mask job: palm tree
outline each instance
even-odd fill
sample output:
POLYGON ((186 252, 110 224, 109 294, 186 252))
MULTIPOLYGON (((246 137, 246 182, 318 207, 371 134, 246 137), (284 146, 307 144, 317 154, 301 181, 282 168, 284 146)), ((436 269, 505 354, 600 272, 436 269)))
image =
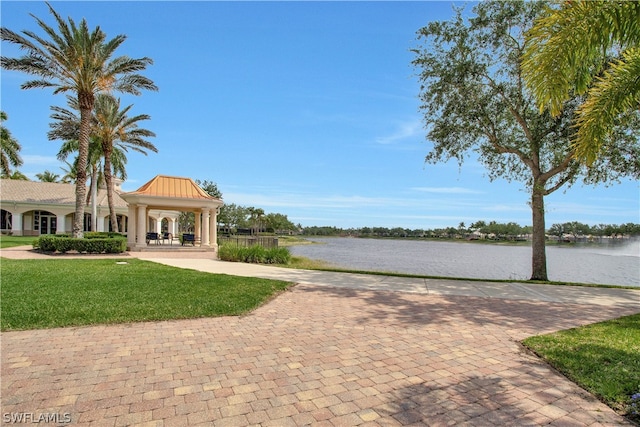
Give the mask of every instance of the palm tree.
POLYGON ((84 18, 78 26, 70 17, 66 23, 57 12, 47 3, 50 12, 54 17, 58 26, 57 31, 38 18, 31 15, 49 38, 44 38, 30 31, 23 31, 24 36, 3 27, 0 30, 1 39, 16 44, 27 53, 19 58, 2 57, 0 64, 4 69, 21 71, 39 77, 21 84, 22 89, 54 87, 54 94, 70 92, 75 94, 79 105, 80 117, 77 179, 76 184, 76 203, 73 230, 73 237, 83 237, 84 203, 86 192, 86 168, 91 127, 91 119, 96 95, 103 92, 117 91, 138 95, 141 89, 157 90, 155 84, 149 79, 137 73, 154 62, 148 57, 133 59, 126 56, 113 57, 115 51, 125 40, 127 36, 119 35, 108 41, 106 35, 98 26, 91 33, 84 18))
POLYGON ((578 130, 574 143, 577 157, 591 166, 621 114, 637 110, 640 106, 640 7, 640 1, 605 1, 573 0, 566 1, 557 9, 548 8, 527 35, 527 43, 522 62, 523 75, 527 85, 537 97, 541 110, 548 108, 553 116, 559 116, 564 103, 575 94, 586 96, 585 100, 578 110, 577 126, 578 130), (611 60, 614 48, 619 54, 611 60))
MULTIPOLYGON (((50 107, 54 111, 51 117, 54 121, 50 125, 51 129, 48 133, 49 140, 60 139, 65 140, 57 155, 58 159, 67 163, 73 173, 73 177, 77 176, 77 158, 73 165, 65 161, 69 155, 78 151, 78 139, 80 118, 71 110, 78 110, 78 104, 76 99, 67 96, 70 109, 54 106, 50 107)), ((105 181, 102 164, 103 153, 101 140, 96 136, 98 123, 95 117, 92 121, 93 126, 89 146, 87 170, 90 176, 90 191, 86 199, 87 206, 91 201, 92 213, 92 230, 97 230, 97 189, 100 184, 105 181)), ((125 166, 127 162, 125 151, 116 145, 111 154, 111 163, 114 175, 122 179, 126 179, 126 171, 125 166)), ((113 206, 110 206, 110 211, 114 211, 113 206)))
POLYGON ((95 109, 95 118, 96 122, 93 134, 101 144, 104 161, 104 175, 106 183, 112 230, 118 233, 118 225, 113 200, 112 162, 114 151, 118 147, 124 151, 133 150, 146 155, 146 150, 157 152, 157 148, 144 138, 156 136, 152 131, 138 127, 138 122, 151 119, 145 114, 128 117, 127 113, 131 110, 132 104, 120 110, 120 100, 106 94, 101 94, 96 98, 95 109))
POLYGON ((249 207, 247 210, 249 213, 249 219, 252 226, 252 236, 254 228, 257 236, 262 226, 262 219, 265 214, 264 210, 260 208, 249 207))
MULTIPOLYGON (((52 106, 53 113, 51 117, 54 121, 49 124, 51 130, 47 133, 50 140, 60 139, 64 141, 57 155, 58 159, 68 164, 72 173, 75 182, 78 178, 78 157, 76 157, 72 165, 65 161, 70 154, 78 152, 79 142, 78 144, 80 122, 80 118, 71 110, 56 106, 52 106)), ((90 190, 86 195, 86 205, 91 204, 91 230, 97 231, 97 189, 100 183, 103 178, 101 174, 101 162, 100 143, 93 138, 90 138, 87 157, 87 165, 86 170, 89 174, 90 180, 90 190)), ((71 109, 79 110, 78 101, 72 97, 67 96, 67 102, 71 109)))
POLYGON ((64 159, 62 159, 66 165, 66 169, 65 167, 61 167, 61 168, 64 173, 65 174, 61 177, 60 182, 68 184, 74 183, 76 181, 77 177, 77 173, 76 168, 74 164, 70 163, 64 159))
MULTIPOLYGON (((87 169, 90 179, 90 190, 87 194, 86 201, 87 205, 91 204, 92 230, 97 230, 97 197, 98 187, 102 185, 105 181, 102 163, 102 154, 100 141, 93 137, 90 142, 87 169)), ((66 161, 69 155, 77 152, 78 144, 78 140, 70 140, 64 142, 56 157, 67 164, 68 169, 62 168, 65 173, 60 182, 70 183, 75 181, 77 176, 77 156, 73 164, 66 161)), ((125 167, 127 162, 126 156, 123 150, 115 146, 112 156, 112 160, 113 174, 117 177, 124 180, 127 176, 125 167)))
POLYGON ((5 176, 9 179, 16 180, 22 180, 29 181, 29 178, 18 170, 15 171, 9 175, 5 176))
POLYGON ((0 111, 0 169, 2 176, 11 176, 11 167, 18 167, 22 165, 22 160, 19 154, 21 147, 17 140, 13 138, 9 130, 2 124, 7 120, 8 116, 4 111, 0 111))
POLYGON ((39 173, 35 176, 42 182, 56 183, 59 182, 59 175, 52 172, 46 169, 43 173, 39 173))
MULTIPOLYGON (((97 191, 98 187, 103 180, 101 162, 100 145, 94 138, 90 138, 87 167, 87 172, 90 178, 90 182, 89 191, 86 195, 86 205, 91 204, 91 231, 97 231, 97 191)), ((61 147, 57 155, 58 160, 64 161, 69 167, 69 171, 63 178, 63 180, 68 177, 75 181, 77 180, 77 170, 78 158, 76 157, 72 165, 66 161, 68 156, 78 151, 78 139, 72 139, 64 142, 61 147)), ((56 126, 52 123, 52 127, 56 126)))

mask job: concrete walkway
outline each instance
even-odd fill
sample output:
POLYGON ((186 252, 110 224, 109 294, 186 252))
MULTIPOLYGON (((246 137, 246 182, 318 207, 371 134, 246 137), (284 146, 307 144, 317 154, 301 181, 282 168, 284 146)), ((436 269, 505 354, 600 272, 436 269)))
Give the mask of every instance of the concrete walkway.
POLYGON ((111 426, 269 425, 278 426, 393 426, 400 425, 535 426, 627 425, 624 419, 523 349, 517 342, 526 337, 640 312, 640 291, 553 287, 517 284, 492 284, 404 279, 374 276, 311 272, 228 263, 206 259, 179 258, 178 254, 169 258, 153 258, 156 262, 213 272, 293 280, 299 284, 247 316, 13 332, 2 333, 2 423, 46 417, 60 425, 111 426))
POLYGON ((613 288, 604 288, 548 285, 538 284, 435 279, 413 278, 377 275, 341 273, 311 270, 301 270, 262 265, 227 262, 211 259, 211 255, 198 259, 181 259, 179 254, 160 256, 151 252, 132 254, 138 258, 181 268, 187 268, 212 273, 264 278, 309 284, 323 285, 344 288, 417 293, 435 295, 469 296, 521 300, 591 304, 611 306, 615 305, 622 306, 628 305, 640 309, 640 288, 633 290, 613 288))

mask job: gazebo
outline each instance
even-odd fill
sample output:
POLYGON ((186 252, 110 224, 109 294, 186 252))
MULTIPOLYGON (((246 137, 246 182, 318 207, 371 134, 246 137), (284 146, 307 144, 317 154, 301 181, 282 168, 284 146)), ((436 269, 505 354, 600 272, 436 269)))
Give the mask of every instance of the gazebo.
POLYGON ((217 216, 220 208, 223 204, 222 200, 215 198, 208 194, 189 178, 158 175, 135 191, 120 193, 120 197, 128 203, 128 222, 127 245, 129 250, 135 251, 147 247, 146 234, 149 230, 149 220, 150 212, 164 211, 169 212, 195 212, 195 236, 200 242, 201 247, 217 251, 217 216))

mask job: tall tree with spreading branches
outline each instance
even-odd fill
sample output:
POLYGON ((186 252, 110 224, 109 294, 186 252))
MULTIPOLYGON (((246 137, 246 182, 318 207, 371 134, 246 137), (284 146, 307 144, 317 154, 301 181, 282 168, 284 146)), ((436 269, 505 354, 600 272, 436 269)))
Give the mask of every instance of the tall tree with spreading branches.
POLYGON ((580 178, 586 183, 610 183, 627 176, 640 177, 639 150, 636 144, 640 120, 637 114, 625 115, 622 125, 615 127, 610 138, 605 139, 606 155, 599 158, 594 167, 588 169, 576 160, 571 144, 575 110, 583 99, 575 97, 566 102, 558 115, 554 117, 547 112, 540 114, 533 96, 524 86, 520 61, 524 47, 524 35, 545 7, 543 3, 518 1, 485 1, 476 5, 470 18, 466 19, 460 9, 451 21, 432 22, 418 32, 419 47, 415 49, 413 64, 419 72, 421 106, 429 140, 434 146, 426 157, 426 163, 435 163, 455 158, 461 164, 470 153, 475 153, 487 169, 489 178, 522 181, 529 193, 532 216, 532 280, 548 280, 545 241, 545 197, 563 187, 568 187, 580 178))
POLYGON ((32 15, 40 28, 45 32, 46 36, 40 36, 31 31, 22 31, 22 35, 3 27, 0 30, 1 39, 19 46, 27 54, 18 58, 1 57, 0 64, 4 69, 18 71, 37 76, 36 80, 29 80, 21 85, 22 89, 41 88, 53 88, 53 94, 72 92, 77 99, 80 109, 79 143, 77 172, 75 213, 73 225, 73 237, 83 237, 84 205, 86 194, 86 170, 92 113, 96 97, 100 93, 116 91, 136 95, 141 94, 141 90, 157 90, 156 86, 150 79, 138 74, 154 61, 146 57, 135 59, 125 56, 113 57, 116 51, 127 38, 122 34, 108 41, 106 35, 98 26, 91 32, 85 19, 78 24, 70 17, 67 22, 47 3, 49 10, 57 23, 57 31, 42 20, 32 15))
POLYGON ((640 1, 584 0, 562 1, 554 7, 546 7, 527 34, 522 66, 524 79, 528 87, 534 92, 541 110, 548 109, 554 117, 560 115, 564 104, 575 94, 585 96, 578 109, 576 122, 577 130, 573 141, 577 158, 591 166, 598 154, 603 152, 605 142, 622 115, 629 111, 640 109, 640 1))

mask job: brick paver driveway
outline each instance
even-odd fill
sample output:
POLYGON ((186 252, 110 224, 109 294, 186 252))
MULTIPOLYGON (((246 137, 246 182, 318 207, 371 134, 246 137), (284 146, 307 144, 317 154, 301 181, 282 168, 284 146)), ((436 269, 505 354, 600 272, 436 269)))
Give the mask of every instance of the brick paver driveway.
POLYGON ((56 416, 59 424, 107 426, 265 425, 284 426, 429 425, 514 426, 550 424, 559 426, 624 425, 624 419, 520 347, 517 341, 534 334, 558 330, 637 312, 639 307, 624 307, 364 290, 299 284, 248 316, 2 333, 2 423, 56 416))

